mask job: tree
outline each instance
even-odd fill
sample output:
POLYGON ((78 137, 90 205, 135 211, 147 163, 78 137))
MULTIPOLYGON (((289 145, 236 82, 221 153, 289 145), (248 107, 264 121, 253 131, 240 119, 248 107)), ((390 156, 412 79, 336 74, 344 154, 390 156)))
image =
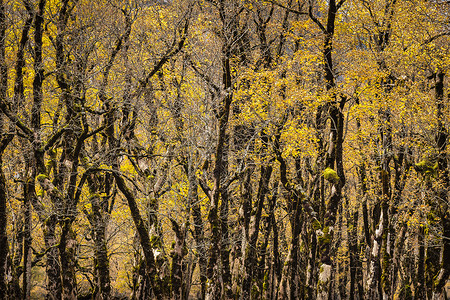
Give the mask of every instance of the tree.
POLYGON ((449 58, 448 1, 378 1, 212 0, 134 1, 20 0, 0 3, 0 292, 2 299, 30 298, 69 299, 81 298, 184 299, 195 297, 202 299, 292 299, 365 298, 444 298, 448 281, 449 222, 448 89, 449 58))

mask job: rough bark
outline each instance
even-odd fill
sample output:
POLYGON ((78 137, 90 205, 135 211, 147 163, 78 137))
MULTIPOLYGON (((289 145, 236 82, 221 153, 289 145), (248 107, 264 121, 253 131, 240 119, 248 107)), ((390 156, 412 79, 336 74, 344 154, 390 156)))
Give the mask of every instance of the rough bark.
POLYGON ((203 224, 200 206, 198 196, 198 184, 197 179, 195 176, 194 170, 191 167, 188 173, 189 181, 189 193, 190 203, 192 203, 192 214, 194 230, 194 233, 193 233, 196 244, 197 253, 199 270, 200 282, 201 287, 200 290, 201 299, 205 299, 207 277, 206 276, 207 260, 207 256, 204 237, 203 224))
MULTIPOLYGON (((230 266, 230 249, 231 245, 230 240, 230 235, 228 222, 229 214, 229 205, 230 199, 228 190, 228 186, 221 187, 221 200, 219 216, 220 220, 221 232, 221 244, 220 251, 222 270, 222 274, 223 286, 224 290, 223 293, 229 298, 233 298, 232 291, 231 275, 230 266)), ((228 154, 230 145, 229 144, 229 135, 226 135, 224 145, 224 156, 222 164, 223 164, 222 168, 224 177, 229 177, 228 170, 228 154)))
POLYGON ((245 247, 243 263, 245 268, 242 283, 242 290, 241 299, 251 299, 251 290, 253 285, 254 269, 256 267, 257 259, 257 242, 260 229, 259 226, 261 220, 261 216, 265 198, 268 191, 268 186, 272 171, 272 166, 261 166, 259 185, 257 195, 256 207, 253 208, 250 227, 249 230, 249 239, 245 247))
MULTIPOLYGON (((8 295, 6 274, 7 268, 7 258, 9 250, 7 228, 8 217, 7 212, 7 185, 5 175, 3 171, 3 154, 9 144, 12 140, 13 136, 12 134, 4 134, 4 129, 1 129, 0 132, 3 136, 0 142, 0 300, 6 300, 8 295)), ((6 99, 7 91, 7 73, 8 69, 6 64, 5 55, 5 32, 7 28, 5 13, 5 5, 3 0, 0 3, 0 98, 6 99)), ((4 126, 4 120, 3 116, 0 116, 0 129, 4 126)))
POLYGON ((218 121, 217 143, 215 150, 215 161, 213 173, 213 188, 211 192, 209 213, 208 214, 208 219, 211 229, 211 244, 209 252, 209 256, 207 272, 208 282, 208 287, 206 299, 217 299, 222 293, 220 283, 222 280, 222 273, 219 268, 220 250, 222 240, 221 231, 221 224, 218 211, 220 196, 222 189, 222 181, 226 172, 224 169, 224 152, 226 145, 228 124, 232 99, 232 78, 231 63, 233 51, 233 47, 232 43, 236 41, 232 28, 227 28, 229 20, 228 17, 229 11, 226 12, 225 1, 219 1, 218 9, 222 25, 226 33, 225 39, 222 46, 221 60, 222 74, 222 84, 223 90, 218 100, 219 106, 217 115, 218 121))
POLYGON ((172 299, 184 299, 183 294, 183 287, 182 285, 183 281, 183 277, 182 260, 186 253, 185 244, 186 230, 186 226, 184 223, 181 227, 175 220, 171 219, 172 228, 175 233, 175 243, 171 253, 172 261, 171 279, 172 289, 172 299))
POLYGON ((444 295, 444 287, 450 275, 450 260, 447 258, 450 257, 450 212, 448 203, 449 183, 449 176, 448 161, 446 149, 448 144, 448 132, 443 121, 444 107, 445 100, 444 97, 444 72, 439 72, 435 77, 435 97, 437 104, 437 110, 438 130, 436 137, 438 156, 438 178, 440 185, 437 192, 438 199, 438 208, 442 226, 442 247, 440 261, 440 269, 438 274, 434 281, 433 299, 438 299, 444 295))
MULTIPOLYGON (((318 108, 317 119, 317 128, 319 136, 323 134, 323 127, 324 123, 323 118, 324 109, 327 109, 331 119, 330 126, 330 137, 328 149, 322 149, 322 153, 325 154, 325 167, 332 169, 336 168, 337 180, 330 181, 330 194, 328 204, 325 209, 323 226, 316 231, 318 235, 320 260, 319 277, 317 285, 317 299, 328 299, 331 287, 330 282, 332 273, 331 252, 337 211, 341 201, 342 195, 342 188, 345 183, 345 179, 343 165, 343 150, 342 152, 344 123, 343 112, 346 100, 345 97, 338 96, 334 90, 335 84, 333 58, 333 42, 337 13, 346 0, 342 0, 338 2, 334 1, 328 1, 326 23, 325 25, 318 19, 313 11, 313 7, 310 3, 308 14, 311 20, 319 27, 324 37, 322 49, 323 63, 322 68, 326 91, 330 93, 331 102, 324 106, 318 108)), ((319 146, 323 147, 319 140, 319 146)))
POLYGON ((347 212, 347 225, 349 249, 349 274, 350 278, 349 298, 350 300, 357 299, 361 299, 363 295, 362 286, 362 267, 359 255, 358 235, 357 233, 358 227, 359 211, 359 206, 356 211, 352 213, 349 209, 347 212))
POLYGON ((424 277, 425 265, 424 266, 425 260, 425 246, 424 241, 425 229, 423 225, 419 227, 419 231, 417 237, 417 241, 419 249, 418 253, 417 262, 417 271, 415 281, 415 297, 418 299, 422 299, 426 298, 425 293, 425 281, 424 277))
POLYGON ((57 219, 56 215, 51 215, 48 219, 44 221, 44 242, 46 249, 49 249, 47 253, 46 273, 48 278, 47 281, 47 299, 52 300, 57 300, 61 299, 62 295, 61 271, 59 263, 59 251, 57 247, 58 243, 55 230, 56 230, 57 219))
POLYGON ((133 194, 129 189, 126 184, 124 179, 120 174, 118 170, 114 170, 114 175, 117 185, 119 189, 123 194, 127 200, 130 211, 140 239, 140 243, 142 247, 144 254, 145 260, 146 276, 149 280, 155 297, 161 299, 162 296, 161 285, 158 273, 157 272, 156 265, 152 249, 153 249, 149 234, 145 226, 145 224, 142 218, 135 198, 133 194))
MULTIPOLYGON (((220 221, 218 213, 218 207, 219 203, 222 177, 224 171, 222 170, 223 151, 230 109, 231 99, 231 95, 226 95, 220 108, 218 130, 218 137, 215 155, 215 165, 213 173, 214 183, 214 187, 212 191, 210 206, 208 217, 211 228, 211 244, 209 257, 207 274, 208 278, 208 289, 206 299, 215 299, 220 295, 219 278, 221 275, 218 268, 219 266, 220 251, 219 251, 221 242, 220 221)), ((224 74, 224 81, 229 85, 231 84, 230 59, 225 57, 223 62, 224 74)))
POLYGON ((9 142, 2 140, 0 151, 0 215, 0 299, 7 299, 7 286, 6 269, 7 257, 9 250, 7 231, 7 196, 6 181, 5 176, 3 172, 3 164, 2 153, 6 147, 9 142))

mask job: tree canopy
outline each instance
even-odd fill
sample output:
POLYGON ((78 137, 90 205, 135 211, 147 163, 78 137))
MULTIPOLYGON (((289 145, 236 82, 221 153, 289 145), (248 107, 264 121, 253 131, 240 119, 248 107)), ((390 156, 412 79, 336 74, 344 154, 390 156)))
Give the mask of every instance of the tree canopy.
POLYGON ((449 127, 450 123, 450 1, 440 0, 263 0, 0 0, 0 299, 409 299, 447 299, 450 295, 449 127))

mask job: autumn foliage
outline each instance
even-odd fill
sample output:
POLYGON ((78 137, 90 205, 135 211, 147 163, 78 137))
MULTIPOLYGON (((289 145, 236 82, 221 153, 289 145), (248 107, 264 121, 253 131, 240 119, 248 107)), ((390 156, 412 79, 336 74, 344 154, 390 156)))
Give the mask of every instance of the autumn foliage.
POLYGON ((449 128, 450 124, 450 1, 441 0, 331 0, 107 0, 0 0, 0 299, 435 299, 450 298, 449 128))

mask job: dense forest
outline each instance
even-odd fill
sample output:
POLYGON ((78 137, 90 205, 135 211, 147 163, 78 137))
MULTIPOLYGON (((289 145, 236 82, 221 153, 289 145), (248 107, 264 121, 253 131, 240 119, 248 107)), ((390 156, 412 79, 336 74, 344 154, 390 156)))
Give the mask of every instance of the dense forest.
POLYGON ((0 300, 15 299, 448 299, 450 295, 449 127, 450 117, 450 0, 97 0, 0 0, 0 300))

